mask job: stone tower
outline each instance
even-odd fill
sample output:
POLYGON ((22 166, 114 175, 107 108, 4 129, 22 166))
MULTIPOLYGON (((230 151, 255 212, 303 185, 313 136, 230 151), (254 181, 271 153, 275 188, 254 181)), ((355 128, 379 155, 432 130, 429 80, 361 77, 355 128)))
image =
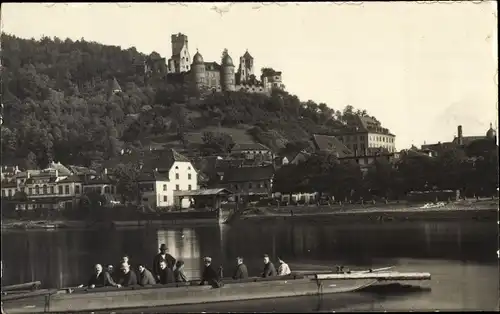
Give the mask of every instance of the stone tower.
POLYGON ((204 86, 206 85, 206 70, 203 58, 201 54, 197 51, 193 58, 193 62, 191 67, 192 71, 192 76, 195 87, 199 90, 204 86))
POLYGON ((235 89, 235 74, 233 61, 227 52, 227 50, 225 50, 223 54, 221 65, 221 72, 220 76, 221 84, 221 89, 224 91, 234 91, 235 89))
POLYGON ((254 62, 253 57, 249 54, 248 50, 247 50, 244 55, 240 57, 239 75, 240 83, 247 82, 249 81, 251 75, 254 75, 254 62))
POLYGON ((190 63, 191 61, 188 46, 188 37, 181 33, 171 35, 172 55, 168 62, 168 73, 180 73, 189 71, 190 67, 190 63))

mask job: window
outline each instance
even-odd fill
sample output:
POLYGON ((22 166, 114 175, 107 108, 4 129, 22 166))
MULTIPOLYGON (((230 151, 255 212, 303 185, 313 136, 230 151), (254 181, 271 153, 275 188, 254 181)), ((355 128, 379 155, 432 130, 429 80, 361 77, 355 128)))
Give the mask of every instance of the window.
POLYGON ((176 190, 179 191, 180 189, 178 183, 176 186, 176 190))
POLYGON ((75 187, 75 194, 80 194, 80 187, 81 186, 77 185, 75 187))
POLYGON ((11 197, 12 195, 12 191, 10 188, 8 191, 8 196, 11 197))
POLYGON ((51 186, 50 189, 50 194, 55 194, 55 190, 54 186, 51 186))
POLYGON ((250 189, 252 189, 252 185, 253 187, 252 183, 248 183, 249 190, 250 189))
POLYGON ((163 184, 163 191, 167 191, 167 185, 165 184, 163 184))
POLYGON ((59 185, 61 186, 58 186, 58 191, 61 196, 63 193, 63 186, 59 185))
POLYGON ((180 168, 177 166, 174 168, 177 170, 180 168))
POLYGON ((165 196, 167 195, 163 196, 163 201, 166 202, 167 202, 167 196, 165 196))
POLYGON ((187 170, 191 170, 191 167, 189 166, 188 165, 187 170))
POLYGON ((33 193, 33 189, 32 188, 28 188, 28 195, 32 195, 33 193))
POLYGON ((175 179, 178 180, 179 179, 179 175, 177 172, 175 175, 175 179))
POLYGON ((191 174, 189 172, 188 176, 188 180, 191 180, 191 174))
POLYGON ((105 186, 104 189, 104 193, 106 194, 110 194, 111 191, 109 186, 105 186))
POLYGON ((37 184, 35 187, 35 194, 41 194, 39 193, 40 191, 39 187, 37 184))
POLYGON ((266 181, 264 184, 265 189, 266 188, 268 188, 268 183, 266 181))
POLYGON ((69 185, 65 185, 65 194, 70 194, 70 192, 69 185))
POLYGON ((188 190, 191 191, 192 190, 192 186, 190 185, 188 185, 188 190))
POLYGON ((48 190, 47 185, 43 185, 43 194, 48 194, 48 190))
POLYGON ((2 190, 2 196, 6 197, 4 196, 6 196, 5 190, 2 190))

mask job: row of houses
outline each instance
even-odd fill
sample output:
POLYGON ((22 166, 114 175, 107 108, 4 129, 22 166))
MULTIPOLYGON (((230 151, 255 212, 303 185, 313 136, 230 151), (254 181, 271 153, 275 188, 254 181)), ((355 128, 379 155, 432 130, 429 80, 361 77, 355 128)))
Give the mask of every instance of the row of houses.
POLYGON ((115 159, 104 162, 101 169, 93 170, 84 167, 68 166, 53 162, 47 169, 21 171, 16 168, 2 167, 2 198, 16 201, 18 209, 31 209, 41 207, 57 209, 75 206, 81 196, 90 192, 105 195, 116 202, 121 202, 122 198, 117 187, 118 181, 109 170, 121 163, 135 163, 140 165, 141 169, 137 182, 141 196, 140 202, 155 207, 178 207, 185 208, 192 205, 193 197, 200 194, 207 194, 207 190, 224 189, 231 192, 235 201, 240 199, 255 200, 272 196, 273 175, 278 167, 288 164, 297 164, 306 160, 313 152, 325 152, 333 154, 341 160, 355 160, 365 172, 376 158, 386 158, 391 161, 398 157, 397 153, 382 149, 370 148, 361 155, 355 154, 335 136, 321 135, 314 135, 312 139, 314 146, 313 150, 296 152, 277 157, 270 149, 261 144, 238 144, 238 154, 227 158, 218 156, 189 158, 172 149, 140 152, 124 152, 115 159))

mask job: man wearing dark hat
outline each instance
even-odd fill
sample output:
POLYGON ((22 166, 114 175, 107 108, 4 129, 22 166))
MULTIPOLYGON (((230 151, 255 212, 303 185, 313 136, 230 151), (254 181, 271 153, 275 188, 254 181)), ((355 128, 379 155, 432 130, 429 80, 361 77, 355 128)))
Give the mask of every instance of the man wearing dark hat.
POLYGON ((243 262, 243 258, 241 257, 237 257, 237 266, 235 272, 233 276, 233 279, 237 280, 241 279, 245 279, 248 278, 248 271, 246 266, 243 262))
POLYGON ((214 287, 220 287, 220 280, 219 276, 217 272, 212 266, 212 261, 211 257, 205 257, 204 260, 205 267, 203 271, 201 280, 200 285, 204 285, 206 283, 205 282, 213 286, 214 287))
POLYGON ((262 274, 262 276, 263 278, 276 276, 277 275, 276 270, 273 264, 270 260, 268 254, 265 254, 264 257, 264 270, 262 274))
POLYGON ((165 244, 161 244, 160 249, 160 253, 155 256, 153 262, 153 266, 152 268, 155 279, 156 279, 158 283, 160 279, 160 261, 165 260, 167 264, 167 267, 173 270, 176 263, 176 260, 172 255, 168 254, 168 249, 166 245, 165 244))

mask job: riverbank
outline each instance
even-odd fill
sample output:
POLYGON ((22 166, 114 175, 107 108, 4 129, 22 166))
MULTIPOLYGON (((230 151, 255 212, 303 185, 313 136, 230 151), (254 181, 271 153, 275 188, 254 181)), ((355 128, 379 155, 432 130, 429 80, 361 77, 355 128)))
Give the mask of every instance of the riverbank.
POLYGON ((2 230, 10 229, 29 230, 44 230, 67 229, 108 229, 128 227, 157 227, 177 225, 186 226, 209 224, 218 224, 218 211, 201 211, 189 210, 191 211, 173 212, 139 215, 135 217, 121 217, 120 215, 112 216, 103 219, 81 220, 74 220, 58 218, 50 219, 2 219, 2 230))
POLYGON ((493 200, 488 200, 460 201, 447 204, 442 203, 437 205, 427 204, 409 205, 411 204, 391 204, 369 205, 364 206, 351 204, 342 206, 292 206, 277 208, 261 208, 249 209, 242 215, 241 220, 287 220, 302 221, 325 222, 331 223, 340 222, 344 223, 353 222, 361 222, 420 221, 436 220, 441 221, 480 220, 485 220, 498 221, 498 200, 493 200))

